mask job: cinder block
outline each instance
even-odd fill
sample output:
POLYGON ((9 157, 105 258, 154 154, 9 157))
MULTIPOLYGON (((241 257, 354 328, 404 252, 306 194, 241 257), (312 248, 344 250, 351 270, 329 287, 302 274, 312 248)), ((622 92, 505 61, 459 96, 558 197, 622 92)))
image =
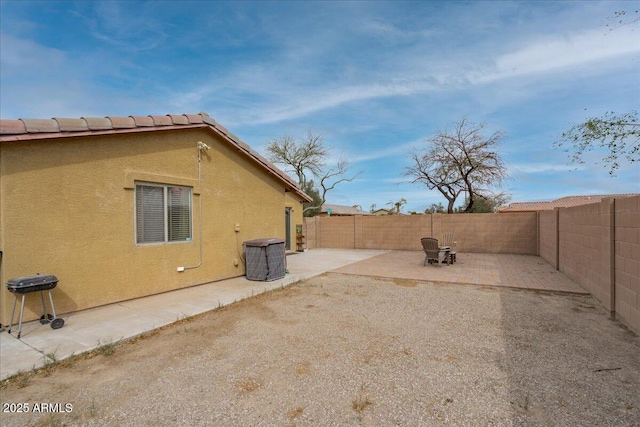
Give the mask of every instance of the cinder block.
MULTIPOLYGON (((636 260, 640 262, 640 242, 636 243, 630 243, 630 254, 631 254, 630 258, 636 260)), ((640 235, 640 230, 639 233, 640 235)))
POLYGON ((624 322, 629 328, 635 332, 635 333, 640 334, 640 310, 631 308, 629 312, 629 314, 628 323, 624 322))
POLYGON ((638 295, 640 295, 640 277, 636 276, 630 276, 629 279, 629 289, 636 294, 636 299, 635 306, 639 308, 640 308, 640 302, 638 299, 638 295))
POLYGON ((631 258, 631 244, 625 241, 621 241, 620 244, 620 252, 619 252, 621 256, 627 258, 631 258))

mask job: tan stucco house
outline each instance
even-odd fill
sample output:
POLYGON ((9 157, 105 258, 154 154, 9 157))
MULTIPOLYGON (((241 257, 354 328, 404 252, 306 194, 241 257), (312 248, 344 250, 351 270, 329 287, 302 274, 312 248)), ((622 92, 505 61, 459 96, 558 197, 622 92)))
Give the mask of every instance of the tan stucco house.
MULTIPOLYGON (((38 273, 55 275, 60 281, 53 292, 57 312, 65 313, 233 277, 244 275, 243 242, 257 238, 274 237, 287 239, 287 245, 295 245, 295 226, 303 222, 301 202, 312 201, 293 180, 205 113, 196 114, 67 119, 25 119, 0 121, 0 277, 0 324, 8 325, 14 298, 5 285, 9 279, 38 273)), ((42 308, 38 292, 26 296, 25 321, 41 316, 42 308)))

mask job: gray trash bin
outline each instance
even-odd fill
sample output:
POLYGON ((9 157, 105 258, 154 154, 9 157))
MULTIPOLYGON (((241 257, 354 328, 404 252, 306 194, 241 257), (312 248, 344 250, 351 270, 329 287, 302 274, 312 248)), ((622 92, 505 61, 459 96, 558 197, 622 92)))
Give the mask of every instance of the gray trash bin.
POLYGON ((286 264, 285 247, 285 241, 277 238, 267 238, 263 239, 257 239, 244 242, 245 249, 246 269, 246 276, 247 280, 266 281, 278 280, 285 277, 286 264))

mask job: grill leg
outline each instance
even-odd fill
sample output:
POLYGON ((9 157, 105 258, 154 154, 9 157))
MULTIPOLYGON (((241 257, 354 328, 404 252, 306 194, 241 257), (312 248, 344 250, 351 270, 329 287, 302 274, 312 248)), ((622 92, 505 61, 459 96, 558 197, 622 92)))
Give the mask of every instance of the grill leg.
MULTIPOLYGON (((49 297, 52 310, 53 319, 57 318, 56 317, 56 316, 53 299, 51 294, 51 290, 48 290, 49 297)), ((45 313, 46 315, 46 310, 45 313)))
POLYGON ((40 291, 43 308, 43 313, 44 313, 43 317, 44 323, 48 323, 48 315, 44 297, 43 291, 40 291))
POLYGON ((25 299, 26 294, 23 293, 22 295, 21 306, 19 322, 19 326, 17 338, 20 339, 21 334, 21 330, 23 318, 24 305, 25 299))
POLYGON ((11 331, 13 324, 14 317, 16 305, 18 297, 17 294, 14 294, 14 302, 12 312, 11 320, 8 331, 9 335, 11 332, 11 331))

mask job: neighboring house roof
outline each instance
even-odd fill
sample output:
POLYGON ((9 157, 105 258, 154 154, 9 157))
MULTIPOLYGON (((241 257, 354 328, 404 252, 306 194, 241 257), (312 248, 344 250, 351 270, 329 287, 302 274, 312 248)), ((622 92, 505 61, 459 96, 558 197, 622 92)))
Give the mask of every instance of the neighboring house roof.
POLYGON ((499 212, 510 212, 539 211, 552 210, 558 207, 570 207, 600 202, 604 198, 621 198, 639 195, 637 193, 626 193, 622 194, 592 195, 568 196, 551 201, 531 202, 519 202, 511 203, 507 206, 499 208, 499 212))
POLYGON ((202 112, 197 114, 133 116, 123 117, 108 116, 103 118, 86 117, 78 118, 26 119, 0 119, 0 142, 60 138, 79 137, 97 135, 114 134, 199 128, 209 129, 236 147, 243 153, 284 183, 288 190, 292 190, 306 201, 311 202, 312 198, 305 194, 294 180, 213 119, 206 113, 202 112))
POLYGON ((370 213, 363 210, 359 208, 351 206, 338 205, 332 204, 324 204, 321 208, 320 213, 328 213, 327 209, 331 209, 331 215, 371 215, 370 213))

